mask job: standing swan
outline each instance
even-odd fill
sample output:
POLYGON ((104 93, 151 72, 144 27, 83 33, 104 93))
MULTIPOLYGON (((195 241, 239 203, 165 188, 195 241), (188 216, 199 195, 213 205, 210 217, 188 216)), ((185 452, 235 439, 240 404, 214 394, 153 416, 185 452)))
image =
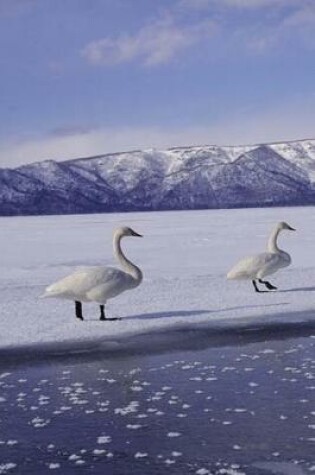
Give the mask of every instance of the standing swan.
POLYGON ((269 282, 263 279, 265 276, 270 275, 276 272, 281 268, 289 266, 291 262, 291 258, 289 254, 280 249, 277 244, 277 240, 279 233, 283 230, 295 231, 295 229, 290 226, 285 222, 279 222, 272 232, 268 241, 267 252, 262 253, 243 259, 234 266, 227 275, 228 279, 251 279, 256 292, 261 292, 258 287, 256 280, 264 285, 269 290, 276 290, 277 288, 269 282))
POLYGON ((113 242, 114 252, 123 269, 121 270, 117 268, 97 266, 80 268, 73 273, 47 287, 43 297, 51 297, 68 299, 75 301, 75 312, 78 319, 83 320, 82 307, 82 302, 96 302, 100 304, 100 320, 117 320, 117 318, 106 318, 104 306, 108 300, 115 297, 125 291, 137 287, 141 283, 143 276, 141 270, 127 259, 121 249, 121 239, 126 236, 143 237, 128 227, 121 227, 116 230, 113 237, 113 242))

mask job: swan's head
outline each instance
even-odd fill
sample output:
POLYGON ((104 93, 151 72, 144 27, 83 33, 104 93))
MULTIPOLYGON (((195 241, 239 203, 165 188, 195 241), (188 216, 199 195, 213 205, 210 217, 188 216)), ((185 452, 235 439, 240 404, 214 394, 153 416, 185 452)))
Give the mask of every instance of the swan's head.
POLYGON ((296 231, 296 229, 295 229, 288 224, 289 223, 283 222, 279 222, 277 226, 279 230, 285 230, 296 231))
POLYGON ((143 237, 143 236, 135 231, 131 228, 126 226, 119 228, 115 231, 115 235, 116 235, 119 237, 131 236, 136 237, 143 237))

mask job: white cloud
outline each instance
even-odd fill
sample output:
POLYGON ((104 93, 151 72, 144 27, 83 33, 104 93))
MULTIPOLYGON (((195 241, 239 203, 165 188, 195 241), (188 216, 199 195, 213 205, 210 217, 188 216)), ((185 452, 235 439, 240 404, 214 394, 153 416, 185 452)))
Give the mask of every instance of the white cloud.
POLYGON ((240 54, 247 52, 258 54, 270 54, 277 53, 284 48, 298 47, 305 49, 315 49, 315 0, 178 0, 176 11, 178 15, 189 16, 193 10, 197 11, 202 14, 204 18, 215 18, 218 29, 221 33, 222 46, 221 51, 230 53, 236 50, 240 54), (240 14, 250 13, 250 21, 244 19, 240 14))
POLYGON ((247 41, 248 47, 255 52, 259 52, 263 53, 273 51, 277 51, 278 48, 285 47, 289 44, 311 49, 315 49, 315 3, 311 6, 303 5, 279 19, 276 23, 263 25, 255 30, 253 28, 247 31, 248 36, 247 41))
POLYGON ((115 38, 105 37, 101 39, 93 41, 86 45, 81 52, 82 55, 89 63, 97 65, 113 65, 126 62, 139 61, 143 64, 149 66, 157 65, 169 62, 179 53, 211 35, 214 30, 214 24, 209 21, 203 22, 190 26, 177 26, 169 18, 146 26, 140 29, 136 34, 132 35, 125 34, 115 38))

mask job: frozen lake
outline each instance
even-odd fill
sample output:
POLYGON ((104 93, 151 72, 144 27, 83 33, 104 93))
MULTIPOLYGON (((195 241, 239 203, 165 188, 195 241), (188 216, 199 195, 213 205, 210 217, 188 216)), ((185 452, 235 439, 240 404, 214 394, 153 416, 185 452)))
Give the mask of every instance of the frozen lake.
POLYGON ((315 301, 314 208, 264 209, 47 217, 1 218, 0 333, 0 473, 44 474, 53 470, 63 474, 81 473, 134 474, 260 475, 267 474, 303 475, 314 471, 315 414, 314 409, 314 355, 315 301), (145 236, 142 240, 126 239, 123 246, 128 256, 143 269, 145 278, 140 287, 117 298, 108 304, 108 314, 123 317, 118 322, 99 322, 97 305, 84 305, 86 322, 76 321, 72 302, 37 299, 46 285, 70 272, 80 265, 113 264, 111 237, 113 229, 122 224, 129 225, 145 236), (293 265, 269 279, 279 287, 279 292, 255 294, 250 283, 225 281, 226 272, 241 257, 265 249, 267 238, 275 222, 285 220, 297 229, 297 233, 282 233, 279 246, 291 253, 293 265))

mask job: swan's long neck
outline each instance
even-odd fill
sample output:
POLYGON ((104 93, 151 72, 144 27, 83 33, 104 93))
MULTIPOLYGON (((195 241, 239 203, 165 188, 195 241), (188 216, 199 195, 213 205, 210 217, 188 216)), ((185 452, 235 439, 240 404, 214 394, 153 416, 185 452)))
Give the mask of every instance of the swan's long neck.
POLYGON ((279 234, 281 230, 277 227, 272 231, 272 232, 269 238, 267 247, 269 252, 273 253, 277 253, 281 251, 277 244, 277 239, 279 234))
POLYGON ((114 252, 117 258, 124 270, 134 278, 135 282, 136 283, 140 283, 142 281, 143 275, 140 269, 134 264, 129 260, 127 259, 122 250, 121 245, 121 240, 123 236, 119 235, 115 235, 113 240, 114 252))

